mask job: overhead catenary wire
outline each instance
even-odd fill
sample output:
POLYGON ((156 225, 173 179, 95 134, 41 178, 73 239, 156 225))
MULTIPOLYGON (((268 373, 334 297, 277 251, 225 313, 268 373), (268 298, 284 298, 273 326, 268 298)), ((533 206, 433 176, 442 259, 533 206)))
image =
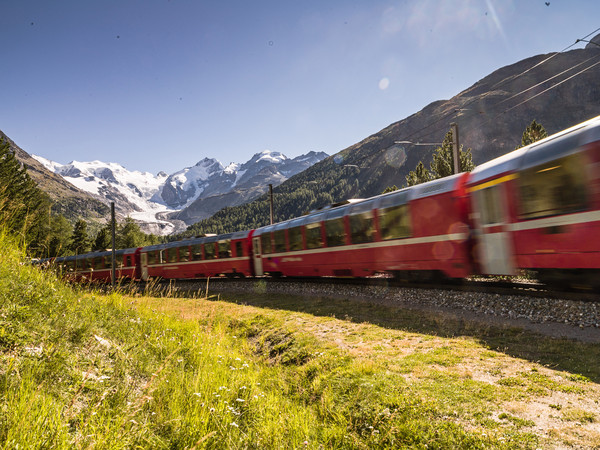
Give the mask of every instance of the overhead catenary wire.
POLYGON ((542 81, 511 96, 499 102, 498 105, 500 105, 517 97, 548 82, 564 74, 569 72, 591 60, 600 58, 600 55, 596 55, 598 56, 591 57, 571 67, 542 81))
MULTIPOLYGON (((431 133, 422 133, 440 122, 456 118, 459 113, 474 103, 489 95, 490 91, 481 96, 473 98, 456 108, 446 113, 424 126, 403 137, 397 139, 410 141, 415 136, 422 138, 428 137, 431 133)), ((572 44, 557 52, 528 68, 518 74, 509 76, 490 86, 490 90, 499 88, 506 83, 519 78, 550 61, 558 55, 567 51, 580 42, 588 42, 587 38, 599 32, 600 28, 598 28, 593 31, 582 38, 578 39, 572 44)), ((501 115, 506 113, 515 108, 522 105, 576 77, 599 64, 600 61, 593 64, 537 94, 525 100, 514 106, 507 109, 493 117, 488 118, 487 123, 501 115)), ((586 63, 592 60, 600 58, 600 55, 589 58, 545 80, 525 89, 520 92, 498 102, 497 106, 511 99, 515 98, 560 76, 565 74, 586 63)), ((385 147, 352 162, 359 162, 371 158, 382 152, 388 150, 385 147)))
POLYGON ((587 67, 584 69, 563 80, 531 97, 510 108, 507 109, 498 115, 507 113, 517 107, 522 105, 547 92, 559 86, 565 82, 570 80, 592 68, 600 64, 600 60, 592 65, 587 67))

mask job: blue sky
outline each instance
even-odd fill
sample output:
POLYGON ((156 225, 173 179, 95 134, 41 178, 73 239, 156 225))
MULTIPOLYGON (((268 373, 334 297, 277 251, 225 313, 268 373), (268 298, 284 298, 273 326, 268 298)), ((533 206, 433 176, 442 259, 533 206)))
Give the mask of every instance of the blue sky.
POLYGON ((600 27, 600 1, 591 0, 533 0, 280 0, 276 1, 246 0, 0 0, 3 21, 0 30, 2 105, 0 112, 0 128, 26 151, 64 164, 72 160, 118 162, 130 170, 171 173, 211 156, 224 163, 247 161, 254 153, 269 149, 294 157, 312 150, 333 154, 438 100, 452 97, 496 69, 533 55, 560 51, 600 27))

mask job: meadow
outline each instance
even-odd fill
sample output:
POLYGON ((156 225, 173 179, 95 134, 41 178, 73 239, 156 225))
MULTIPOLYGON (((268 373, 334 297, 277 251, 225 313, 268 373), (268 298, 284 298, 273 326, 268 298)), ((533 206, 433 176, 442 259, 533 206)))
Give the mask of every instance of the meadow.
POLYGON ((339 448, 529 448, 600 447, 600 390, 599 345, 547 338, 517 329, 498 329, 395 308, 354 303, 349 300, 255 294, 228 294, 206 297, 162 297, 150 291, 140 294, 123 286, 117 293, 107 293, 96 287, 74 287, 29 264, 22 249, 7 234, 0 234, 0 448, 296 448, 300 449, 339 448))

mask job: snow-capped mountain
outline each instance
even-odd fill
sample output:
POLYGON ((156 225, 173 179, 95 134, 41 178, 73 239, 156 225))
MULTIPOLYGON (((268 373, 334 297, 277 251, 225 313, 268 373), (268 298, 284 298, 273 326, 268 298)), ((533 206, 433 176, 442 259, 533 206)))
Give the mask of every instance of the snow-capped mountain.
POLYGON ((117 212, 123 216, 128 216, 139 222, 144 231, 159 234, 169 234, 184 230, 188 225, 211 215, 223 207, 237 205, 253 199, 265 192, 270 184, 277 185, 328 156, 322 152, 313 152, 291 159, 280 153, 267 150, 257 154, 244 164, 232 163, 224 167, 217 159, 204 158, 195 165, 169 175, 161 172, 156 175, 147 172, 131 171, 116 163, 105 163, 100 161, 84 162, 75 161, 63 165, 39 156, 31 155, 39 162, 77 187, 109 203, 114 201, 117 212))

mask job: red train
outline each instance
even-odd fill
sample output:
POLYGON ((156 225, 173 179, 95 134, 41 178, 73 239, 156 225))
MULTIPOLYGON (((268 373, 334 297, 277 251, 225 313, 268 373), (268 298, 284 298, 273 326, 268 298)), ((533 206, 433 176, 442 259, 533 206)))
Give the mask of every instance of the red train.
MULTIPOLYGON (((197 238, 117 252, 117 276, 144 280, 155 277, 174 279, 213 277, 287 276, 291 277, 322 276, 367 277, 382 273, 413 279, 427 279, 440 275, 453 278, 462 278, 473 274, 514 275, 524 269, 535 271, 543 281, 600 287, 600 116, 479 166, 472 173, 464 173, 309 214, 302 217, 257 229, 223 235, 197 238)), ((110 252, 100 252, 55 259, 57 263, 76 278, 110 281, 110 252)))

